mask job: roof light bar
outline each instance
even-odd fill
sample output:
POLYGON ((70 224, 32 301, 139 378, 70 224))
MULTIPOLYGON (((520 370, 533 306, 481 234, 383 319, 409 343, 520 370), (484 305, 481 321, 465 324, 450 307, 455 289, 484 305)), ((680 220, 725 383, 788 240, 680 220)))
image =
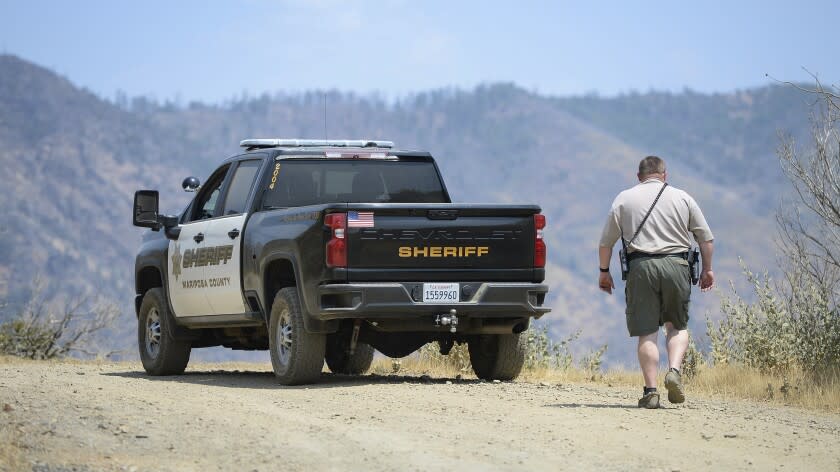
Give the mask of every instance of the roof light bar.
POLYGON ((253 148, 288 147, 358 147, 393 148, 394 144, 392 141, 370 140, 328 140, 306 139, 245 139, 240 142, 240 147, 253 148))

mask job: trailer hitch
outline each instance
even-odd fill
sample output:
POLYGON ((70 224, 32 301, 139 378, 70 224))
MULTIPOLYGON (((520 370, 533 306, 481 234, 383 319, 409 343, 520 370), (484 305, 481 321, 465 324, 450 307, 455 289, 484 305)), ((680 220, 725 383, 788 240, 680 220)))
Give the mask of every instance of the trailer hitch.
POLYGON ((457 329, 458 321, 457 312, 455 309, 451 309, 448 315, 437 315, 435 319, 435 326, 450 326, 450 333, 456 333, 457 329))

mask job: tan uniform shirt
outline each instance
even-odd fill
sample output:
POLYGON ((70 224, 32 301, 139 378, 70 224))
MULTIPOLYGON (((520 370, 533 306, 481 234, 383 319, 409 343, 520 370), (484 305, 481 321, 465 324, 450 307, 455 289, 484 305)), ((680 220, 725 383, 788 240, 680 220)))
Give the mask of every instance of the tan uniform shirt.
MULTIPOLYGON (((629 252, 639 251, 654 254, 668 254, 686 252, 692 245, 691 234, 698 242, 713 241, 713 235, 699 207, 693 198, 685 192, 669 185, 665 190, 636 238, 629 247, 629 252)), ((601 236, 600 246, 612 248, 621 236, 622 230, 625 240, 630 240, 662 187, 663 183, 656 179, 649 179, 621 193, 614 200, 601 236)))

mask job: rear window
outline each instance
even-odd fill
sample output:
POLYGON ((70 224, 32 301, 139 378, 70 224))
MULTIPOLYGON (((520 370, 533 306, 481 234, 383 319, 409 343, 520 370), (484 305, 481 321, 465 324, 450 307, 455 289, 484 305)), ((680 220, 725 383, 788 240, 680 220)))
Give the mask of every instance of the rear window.
POLYGON ((270 176, 267 190, 263 198, 263 208, 280 208, 332 203, 448 203, 433 162, 352 160, 321 160, 285 160, 276 162, 269 170, 270 176))

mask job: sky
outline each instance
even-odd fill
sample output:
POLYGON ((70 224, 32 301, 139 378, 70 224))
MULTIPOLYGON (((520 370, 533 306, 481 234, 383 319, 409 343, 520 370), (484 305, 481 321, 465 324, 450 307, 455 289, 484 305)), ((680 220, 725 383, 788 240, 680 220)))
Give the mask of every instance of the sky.
POLYGON ((542 94, 565 96, 595 93, 606 96, 653 89, 678 92, 686 88, 701 92, 725 92, 768 84, 767 74, 782 80, 807 81, 806 67, 827 82, 837 84, 840 78, 835 21, 840 15, 840 1, 735 1, 684 2, 668 1, 611 2, 603 1, 378 1, 204 1, 0 0, 0 52, 11 53, 49 68, 105 98, 113 98, 120 90, 129 96, 146 95, 160 100, 220 102, 245 94, 292 93, 316 89, 335 89, 392 99, 431 89, 456 87, 468 89, 483 83, 510 82, 542 94))

